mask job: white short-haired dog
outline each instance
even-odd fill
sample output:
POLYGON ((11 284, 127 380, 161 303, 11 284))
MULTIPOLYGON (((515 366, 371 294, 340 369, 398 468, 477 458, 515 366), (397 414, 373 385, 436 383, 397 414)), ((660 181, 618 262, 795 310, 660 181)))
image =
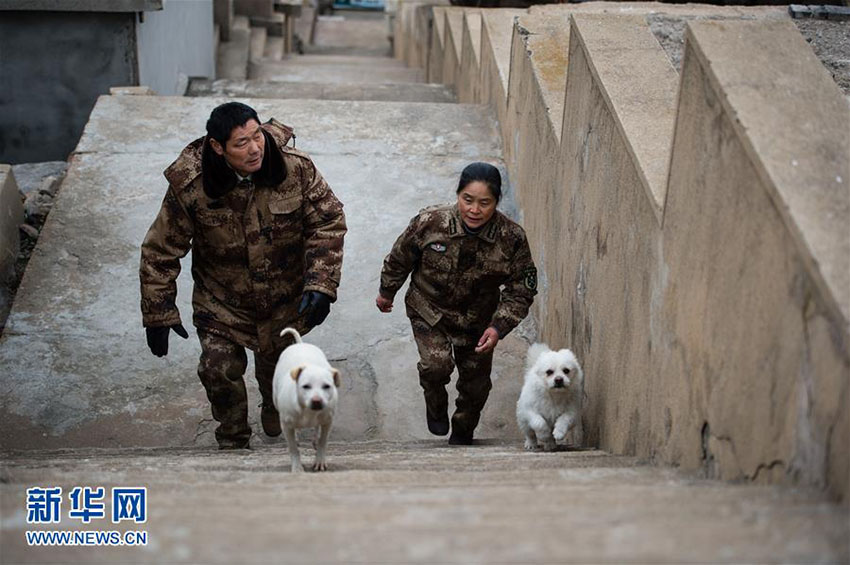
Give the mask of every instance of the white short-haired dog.
POLYGON ((573 352, 568 349, 554 351, 544 344, 536 343, 529 348, 524 383, 517 405, 516 413, 518 426, 525 436, 525 449, 534 450, 540 441, 545 451, 555 450, 556 442, 563 440, 570 428, 579 423, 583 396, 583 372, 573 352))
POLYGON ((295 329, 285 328, 280 335, 291 334, 295 339, 296 343, 286 348, 281 354, 276 366, 273 381, 273 398, 274 404, 281 417, 282 425, 289 448, 292 472, 303 472, 296 436, 296 431, 301 428, 317 428, 315 441, 316 453, 313 471, 326 471, 326 447, 338 399, 339 371, 330 365, 321 349, 311 344, 303 343, 300 335, 295 329))

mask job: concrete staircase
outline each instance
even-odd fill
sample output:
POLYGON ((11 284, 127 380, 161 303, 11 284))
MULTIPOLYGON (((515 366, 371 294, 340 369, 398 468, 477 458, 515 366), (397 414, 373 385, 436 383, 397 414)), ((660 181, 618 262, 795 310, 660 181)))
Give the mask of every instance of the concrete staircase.
MULTIPOLYGON (((417 356, 403 308, 381 316, 373 305, 382 258, 412 215, 425 205, 452 199, 460 169, 476 159, 503 165, 498 122, 487 105, 451 103, 451 90, 422 82, 422 75, 386 58, 362 58, 380 50, 364 41, 346 55, 330 40, 322 52, 322 21, 313 54, 277 58, 267 36, 242 27, 245 53, 226 55, 246 76, 192 84, 193 97, 111 96, 99 99, 75 153, 61 195, 43 231, 0 344, 0 459, 0 544, 3 562, 567 562, 680 562, 847 561, 847 508, 830 503, 823 493, 784 487, 724 483, 596 450, 573 447, 552 453, 525 453, 513 417, 525 348, 537 334, 531 319, 500 344, 493 371, 494 387, 473 447, 453 448, 427 434, 415 366, 417 356), (250 452, 216 452, 208 404, 195 374, 198 342, 173 339, 168 357, 159 360, 148 353, 138 311, 138 246, 161 201, 165 183, 160 173, 186 144, 201 133, 210 109, 231 95, 246 99, 264 119, 274 117, 296 129, 298 147, 308 152, 345 205, 349 228, 340 296, 327 322, 307 338, 322 347, 344 376, 340 408, 329 448, 329 473, 290 475, 285 442, 261 435, 256 407, 249 409, 255 434, 250 452), (142 527, 70 520, 41 529, 27 523, 26 490, 34 486, 62 486, 65 494, 77 486, 146 486, 149 518, 142 527), (148 531, 146 547, 27 547, 24 530, 97 530, 129 528, 148 531)), ((177 300, 185 320, 189 318, 191 282, 185 260, 177 300)), ((503 210, 516 217, 513 191, 508 187, 503 210)), ((260 401, 250 367, 246 378, 250 398, 260 401)), ((311 463, 313 452, 304 437, 305 463, 311 463)), ((339 18, 326 21, 338 31, 346 26, 339 18)), ((362 33, 368 18, 357 18, 362 33)))

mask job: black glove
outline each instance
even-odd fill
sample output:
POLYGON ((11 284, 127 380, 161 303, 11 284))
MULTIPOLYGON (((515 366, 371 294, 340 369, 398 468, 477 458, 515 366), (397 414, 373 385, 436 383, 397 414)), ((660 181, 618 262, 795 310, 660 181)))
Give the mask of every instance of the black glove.
POLYGON ((172 330, 184 339, 188 339, 188 333, 180 323, 172 326, 154 327, 150 327, 146 328, 147 343, 152 353, 159 357, 167 355, 168 351, 168 341, 169 331, 172 330))
POLYGON ((308 291, 303 294, 298 310, 299 315, 306 312, 306 323, 311 328, 319 325, 325 320, 329 313, 331 298, 323 293, 315 291, 308 291))

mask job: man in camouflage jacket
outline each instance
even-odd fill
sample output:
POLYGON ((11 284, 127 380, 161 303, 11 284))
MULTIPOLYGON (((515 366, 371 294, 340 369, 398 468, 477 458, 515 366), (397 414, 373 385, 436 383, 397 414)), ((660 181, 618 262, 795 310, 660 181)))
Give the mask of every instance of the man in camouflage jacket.
POLYGON ((490 376, 494 344, 488 348, 484 342, 489 331, 496 330, 495 340, 505 337, 527 314, 536 292, 537 274, 524 231, 521 227, 498 211, 476 234, 464 229, 457 204, 426 208, 413 218, 384 260, 379 294, 389 305, 409 274, 412 279, 405 297, 406 309, 420 356, 418 367, 421 385, 425 395, 429 429, 438 436, 447 433, 448 421, 440 423, 446 416, 448 397, 445 388, 456 363, 459 372, 456 410, 452 417, 450 443, 469 444, 491 388, 490 376))
POLYGON ((153 354, 167 355, 169 329, 187 338, 176 304, 176 280, 180 271, 180 259, 192 250, 193 318, 202 347, 198 372, 212 406, 213 417, 220 423, 215 433, 220 448, 247 448, 251 433, 247 420, 247 396, 243 376, 247 365, 246 348, 254 352, 257 379, 262 398, 262 423, 267 435, 280 435, 279 417, 272 404, 272 377, 277 358, 287 344, 278 333, 289 325, 303 334, 324 320, 339 286, 346 224, 342 206, 307 154, 286 145, 294 137, 291 129, 272 119, 261 126, 255 110, 237 102, 216 107, 207 124, 207 135, 189 144, 164 172, 169 185, 160 210, 142 244, 140 273, 143 322, 153 354))

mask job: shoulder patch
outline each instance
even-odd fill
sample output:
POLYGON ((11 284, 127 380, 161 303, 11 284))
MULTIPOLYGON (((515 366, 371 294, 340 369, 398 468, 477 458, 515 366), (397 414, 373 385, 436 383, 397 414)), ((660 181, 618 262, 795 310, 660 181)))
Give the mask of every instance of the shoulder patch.
POLYGON ((429 243, 430 250, 431 249, 436 252, 441 253, 442 253, 446 252, 447 248, 445 244, 439 242, 435 242, 430 244, 429 243))
POLYGON ((523 279, 525 287, 529 290, 533 291, 537 291, 537 270, 535 266, 528 266, 523 272, 523 279))

